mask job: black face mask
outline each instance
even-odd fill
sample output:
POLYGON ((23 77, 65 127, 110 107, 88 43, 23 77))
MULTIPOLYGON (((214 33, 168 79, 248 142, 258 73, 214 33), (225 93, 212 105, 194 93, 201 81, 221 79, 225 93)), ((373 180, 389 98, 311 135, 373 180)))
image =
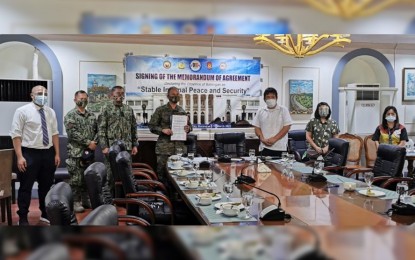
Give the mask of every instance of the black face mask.
POLYGON ((170 102, 175 104, 179 102, 180 100, 180 96, 169 96, 169 100, 170 102))

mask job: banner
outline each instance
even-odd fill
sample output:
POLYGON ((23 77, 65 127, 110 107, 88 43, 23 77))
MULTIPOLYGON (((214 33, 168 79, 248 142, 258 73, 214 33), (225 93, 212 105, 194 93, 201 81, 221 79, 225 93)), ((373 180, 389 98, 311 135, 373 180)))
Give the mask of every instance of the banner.
POLYGON ((229 59, 184 58, 137 56, 127 56, 125 64, 126 90, 126 99, 128 104, 151 114, 157 106, 167 103, 166 93, 168 89, 173 86, 179 89, 181 96, 180 104, 191 117, 192 124, 207 124, 214 119, 231 123, 242 119, 246 116, 252 120, 253 114, 256 110, 262 94, 260 83, 260 60, 253 59, 249 60, 229 59), (250 110, 251 114, 247 114, 245 110, 250 110))

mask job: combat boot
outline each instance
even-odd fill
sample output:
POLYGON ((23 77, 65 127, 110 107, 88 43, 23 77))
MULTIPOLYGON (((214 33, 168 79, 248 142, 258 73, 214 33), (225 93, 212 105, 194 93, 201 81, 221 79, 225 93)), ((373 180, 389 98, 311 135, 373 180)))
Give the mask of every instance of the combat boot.
POLYGON ((81 213, 85 211, 85 208, 83 207, 81 202, 79 201, 75 201, 74 204, 74 212, 77 213, 81 213))

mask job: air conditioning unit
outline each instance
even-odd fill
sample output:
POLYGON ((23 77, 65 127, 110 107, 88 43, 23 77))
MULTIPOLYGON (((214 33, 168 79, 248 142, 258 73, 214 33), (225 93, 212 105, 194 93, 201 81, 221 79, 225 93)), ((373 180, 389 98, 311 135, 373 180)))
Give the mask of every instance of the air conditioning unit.
POLYGON ((0 79, 0 111, 8 111, 3 113, 2 112, 0 119, 2 123, 0 126, 0 136, 8 136, 11 126, 15 110, 31 101, 30 93, 32 88, 37 85, 42 85, 48 89, 48 104, 51 105, 53 96, 52 91, 52 81, 48 80, 8 79, 0 79))
POLYGON ((373 133, 376 127, 380 123, 381 97, 380 84, 370 84, 354 83, 352 84, 348 84, 347 87, 341 89, 340 94, 340 102, 339 125, 341 132, 347 132, 357 134, 365 134, 365 135, 373 133))

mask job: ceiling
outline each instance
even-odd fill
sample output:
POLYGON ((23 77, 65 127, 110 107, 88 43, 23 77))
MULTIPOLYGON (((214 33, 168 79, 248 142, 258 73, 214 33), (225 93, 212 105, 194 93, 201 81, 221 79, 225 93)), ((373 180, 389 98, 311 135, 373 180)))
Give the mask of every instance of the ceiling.
MULTIPOLYGON (((84 42, 109 43, 132 44, 167 45, 190 46, 235 48, 256 49, 270 49, 270 47, 263 45, 256 45, 252 39, 255 35, 187 35, 183 34, 177 35, 155 35, 151 34, 145 35, 96 35, 74 34, 41 34, 32 36, 44 41, 61 41, 84 42)), ((340 51, 342 52, 360 48, 370 48, 380 50, 385 53, 392 53, 396 52, 401 53, 415 54, 415 35, 389 35, 378 34, 374 35, 362 34, 354 34, 350 36, 352 42, 346 45, 344 49, 338 48, 329 48, 328 51, 340 51)))

